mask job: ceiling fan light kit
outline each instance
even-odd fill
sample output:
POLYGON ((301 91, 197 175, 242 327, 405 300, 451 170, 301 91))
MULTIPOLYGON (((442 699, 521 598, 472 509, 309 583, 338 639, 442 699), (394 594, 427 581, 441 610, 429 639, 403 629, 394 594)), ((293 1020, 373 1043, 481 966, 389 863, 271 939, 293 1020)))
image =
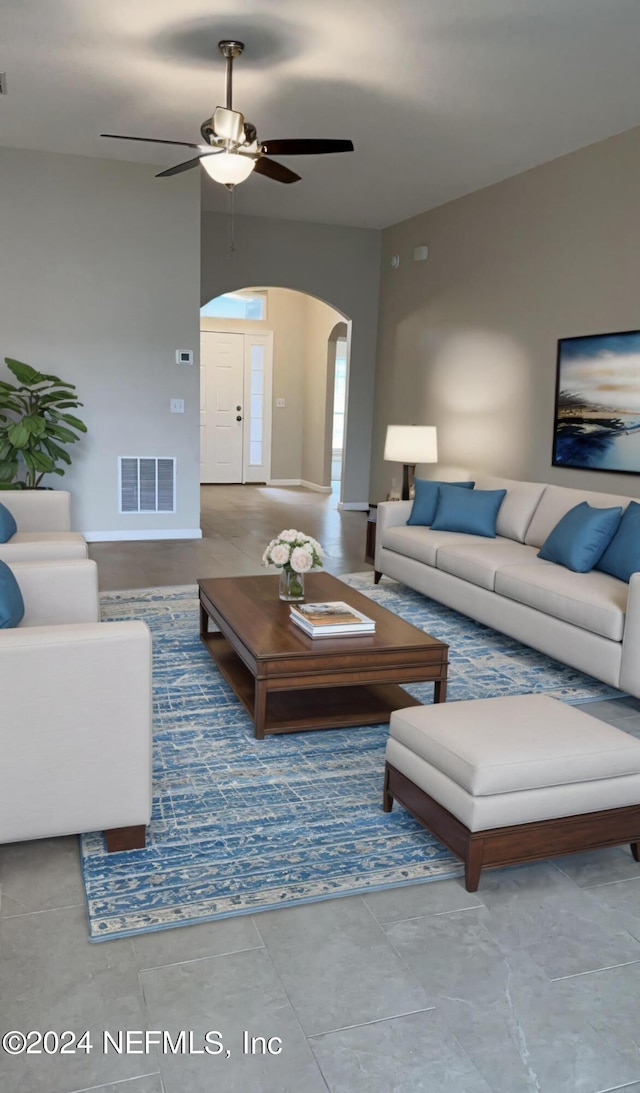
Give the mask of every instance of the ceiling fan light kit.
POLYGON ((231 151, 225 151, 220 154, 203 157, 201 161, 203 168, 213 180, 226 186, 234 186, 246 180, 254 169, 255 161, 248 156, 235 153, 231 151))
POLYGON ((217 107, 212 116, 202 123, 201 133, 206 146, 188 142, 108 134, 100 135, 110 139, 142 141, 151 143, 170 144, 191 148, 199 152, 193 158, 159 173, 156 177, 169 177, 191 169, 200 163, 211 178, 230 189, 244 181, 253 173, 261 174, 281 183, 291 184, 301 177, 284 165, 268 158, 272 155, 322 154, 353 151, 353 143, 349 140, 296 139, 259 142, 255 126, 245 120, 243 114, 233 109, 232 101, 233 79, 233 61, 244 51, 244 44, 236 40, 221 40, 217 46, 227 62, 225 83, 226 105, 217 107))

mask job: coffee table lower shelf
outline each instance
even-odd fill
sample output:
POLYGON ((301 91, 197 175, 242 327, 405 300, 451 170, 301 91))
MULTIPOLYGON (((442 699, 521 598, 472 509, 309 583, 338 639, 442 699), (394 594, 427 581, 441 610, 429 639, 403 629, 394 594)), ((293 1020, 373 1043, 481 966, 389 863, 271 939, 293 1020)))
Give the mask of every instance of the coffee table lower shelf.
POLYGON ((203 640, 223 676, 231 686, 254 722, 255 737, 260 739, 267 735, 319 729, 352 727, 388 722, 393 710, 422 704, 399 685, 390 683, 370 684, 352 684, 346 675, 339 681, 321 687, 315 686, 306 687, 298 681, 294 689, 277 689, 277 681, 257 680, 222 634, 218 632, 203 636, 203 640), (264 706, 263 717, 256 716, 256 704, 262 700, 264 706))

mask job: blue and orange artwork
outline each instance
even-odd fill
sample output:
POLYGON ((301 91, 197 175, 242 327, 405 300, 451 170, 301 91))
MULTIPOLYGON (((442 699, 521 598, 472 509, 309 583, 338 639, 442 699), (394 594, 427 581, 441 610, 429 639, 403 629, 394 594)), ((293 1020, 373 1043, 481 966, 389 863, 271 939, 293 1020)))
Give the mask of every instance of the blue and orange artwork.
POLYGON ((553 465, 623 473, 640 473, 640 331, 623 332, 561 339, 558 343, 556 411, 554 436, 553 465))

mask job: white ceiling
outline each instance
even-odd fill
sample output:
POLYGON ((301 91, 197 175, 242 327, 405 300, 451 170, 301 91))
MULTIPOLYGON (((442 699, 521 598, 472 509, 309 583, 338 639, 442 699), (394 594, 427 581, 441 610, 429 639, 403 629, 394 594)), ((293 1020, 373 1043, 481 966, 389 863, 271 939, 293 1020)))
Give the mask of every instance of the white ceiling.
MULTIPOLYGON (((354 154, 282 159, 304 178, 289 187, 255 175, 236 189, 237 213, 372 227, 386 226, 540 163, 640 124, 640 0, 233 0, 3 0, 0 70, 7 72, 8 96, 0 98, 0 145, 144 162, 160 169, 191 157, 187 149, 100 140, 101 131, 199 142, 199 125, 224 99, 224 62, 216 47, 219 38, 241 38, 247 49, 234 66, 234 106, 256 125, 260 139, 307 137, 352 138, 354 154)), ((207 179, 203 192, 205 208, 226 210, 227 191, 207 179)), ((150 165, 150 186, 181 185, 181 176, 156 181, 150 165)))

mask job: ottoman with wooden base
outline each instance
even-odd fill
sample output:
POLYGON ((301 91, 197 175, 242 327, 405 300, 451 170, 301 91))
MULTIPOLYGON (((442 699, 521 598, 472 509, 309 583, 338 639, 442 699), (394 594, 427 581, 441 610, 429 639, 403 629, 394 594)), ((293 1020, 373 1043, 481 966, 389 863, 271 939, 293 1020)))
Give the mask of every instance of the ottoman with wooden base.
POLYGON ((400 710, 392 714, 387 746, 383 808, 389 812, 395 798, 465 863, 466 890, 476 891, 482 869, 535 860, 629 842, 636 862, 640 840, 640 742, 628 734, 570 706, 541 694, 446 703, 400 710))

